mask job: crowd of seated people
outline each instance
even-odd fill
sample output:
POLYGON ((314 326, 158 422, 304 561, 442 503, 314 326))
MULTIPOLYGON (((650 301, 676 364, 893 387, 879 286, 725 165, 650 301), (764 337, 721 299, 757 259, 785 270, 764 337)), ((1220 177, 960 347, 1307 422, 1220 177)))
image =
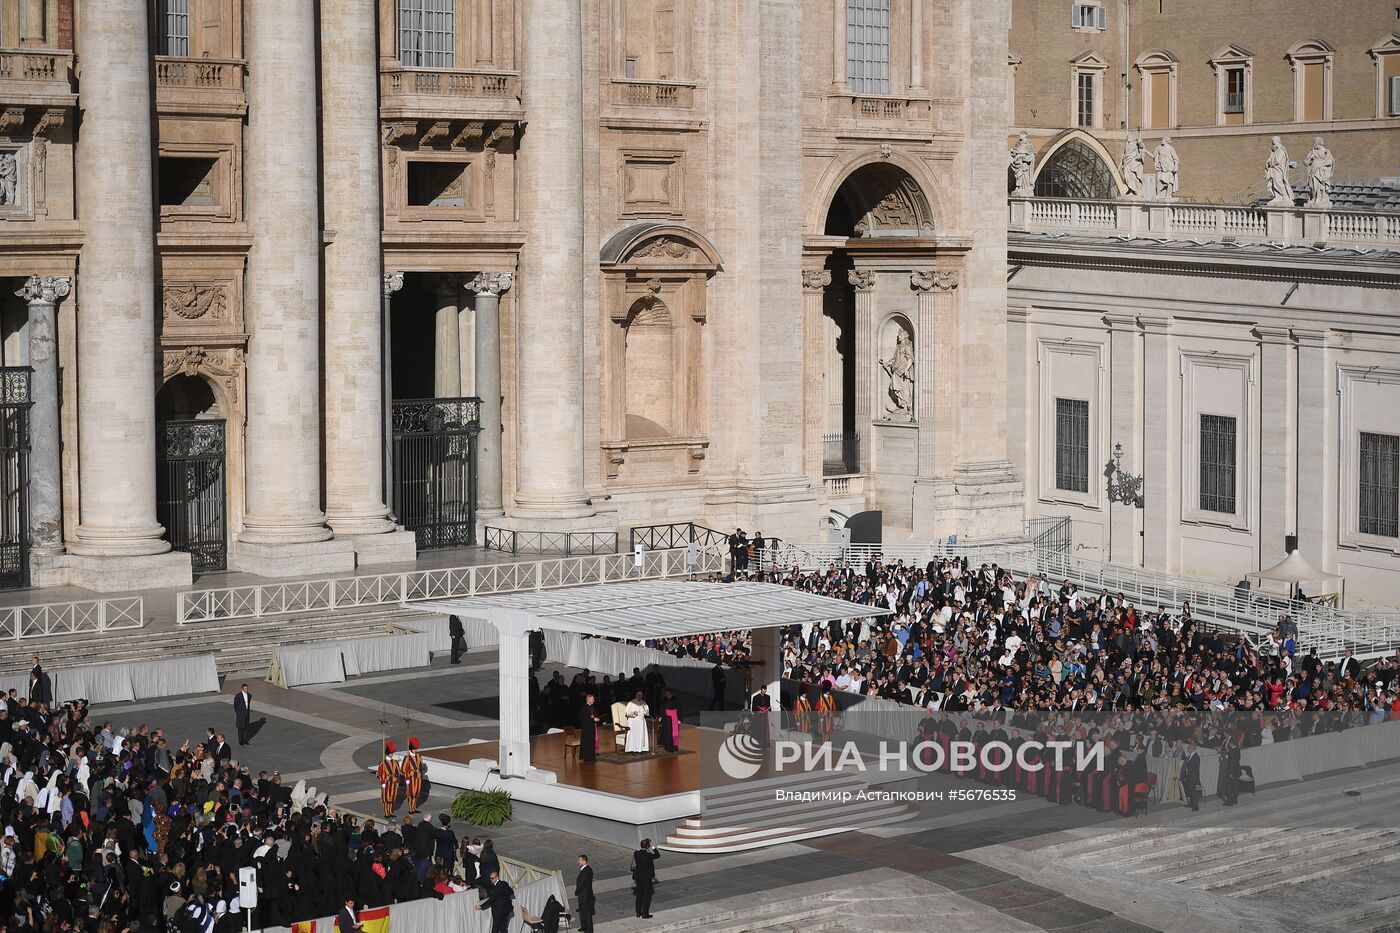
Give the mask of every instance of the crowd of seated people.
POLYGON ((48 704, 12 695, 0 704, 0 928, 5 933, 228 933, 246 926, 238 895, 238 869, 257 866, 258 902, 252 916, 254 929, 333 915, 352 897, 361 905, 381 905, 461 891, 481 882, 499 865, 490 840, 457 839, 448 817, 406 816, 401 826, 379 826, 341 812, 300 782, 288 788, 277 773, 254 773, 236 759, 224 737, 210 728, 204 741, 173 744, 158 727, 115 728, 111 722, 91 722, 86 703, 77 700, 50 711, 48 704))

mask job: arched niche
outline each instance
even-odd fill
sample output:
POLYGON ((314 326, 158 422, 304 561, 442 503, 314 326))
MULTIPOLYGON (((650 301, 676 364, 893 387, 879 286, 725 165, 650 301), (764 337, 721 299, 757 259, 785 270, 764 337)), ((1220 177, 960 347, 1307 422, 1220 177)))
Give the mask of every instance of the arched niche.
POLYGON ((922 188, 910 174, 896 165, 880 162, 865 165, 851 173, 837 190, 828 210, 824 231, 825 235, 863 238, 932 236, 934 232, 933 212, 922 188))
POLYGON ((700 471, 708 444, 705 399, 706 370, 701 332, 708 317, 708 283, 722 265, 717 251, 704 235, 680 224, 634 224, 611 237, 600 252, 605 317, 602 445, 606 478, 629 482, 681 481, 700 471))
POLYGON ((915 368, 915 335, 913 325, 905 315, 897 313, 886 318, 881 325, 877 337, 878 387, 876 417, 880 420, 907 423, 915 421, 916 380, 919 376, 915 368))
POLYGON ((157 393, 156 402, 157 417, 159 421, 180 421, 222 417, 220 406, 212 385, 202 376, 185 374, 181 372, 170 377, 157 393))
POLYGON ((1113 158, 1098 141, 1088 134, 1074 129, 1051 141, 1039 158, 1034 186, 1035 197, 1046 197, 1086 199, 1113 199, 1119 197, 1124 186, 1113 158))
POLYGON ((666 304, 656 296, 640 298, 632 305, 624 325, 624 426, 626 438, 650 440, 674 437, 677 411, 675 387, 675 342, 672 318, 666 304))

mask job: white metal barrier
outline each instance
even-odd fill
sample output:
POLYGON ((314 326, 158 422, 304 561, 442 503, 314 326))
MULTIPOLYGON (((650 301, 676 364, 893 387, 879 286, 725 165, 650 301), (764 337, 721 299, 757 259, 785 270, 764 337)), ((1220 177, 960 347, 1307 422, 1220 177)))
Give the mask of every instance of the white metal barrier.
POLYGON ((144 626, 144 603, 142 597, 122 597, 118 598, 35 604, 0 609, 0 637, 15 640, 34 637, 104 632, 117 630, 138 629, 144 626))
POLYGON ((639 567, 634 553, 576 557, 292 582, 185 591, 177 595, 177 621, 184 624, 307 612, 327 612, 353 608, 396 604, 408 601, 538 590, 630 580, 657 579, 723 571, 726 553, 724 547, 696 547, 692 564, 688 547, 644 552, 639 567))
POLYGON ((764 568, 814 570, 832 565, 862 568, 872 558, 921 566, 935 557, 964 556, 974 567, 993 562, 1022 576, 1033 573, 1057 581, 1068 580, 1094 597, 1105 590, 1149 611, 1162 607, 1175 611, 1188 602, 1195 616, 1210 625, 1243 633, 1259 644, 1276 627, 1280 614, 1288 614, 1298 627, 1298 643, 1303 652, 1315 646, 1323 659, 1337 658, 1350 649, 1361 659, 1387 654, 1400 647, 1400 614, 1355 612, 1205 582, 1186 580, 1147 570, 1068 556, 1062 552, 1017 543, 950 546, 941 542, 882 545, 810 546, 789 544, 764 551, 764 568))

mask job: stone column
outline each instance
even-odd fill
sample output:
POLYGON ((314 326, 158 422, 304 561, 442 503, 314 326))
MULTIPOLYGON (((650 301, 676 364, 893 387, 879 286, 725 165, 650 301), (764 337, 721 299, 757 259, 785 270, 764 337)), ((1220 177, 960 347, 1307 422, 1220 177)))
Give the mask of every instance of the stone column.
POLYGON ((458 331, 460 390, 463 397, 476 396, 476 368, 475 333, 476 323, 474 307, 462 306, 458 316, 458 331))
MULTIPOLYGON (((247 261, 245 304, 249 331, 246 445, 247 512, 230 560, 234 569, 274 576, 353 570, 354 552, 349 541, 328 542, 332 534, 321 508, 320 292, 322 236, 320 221, 315 3, 311 0, 288 0, 277 4, 253 3, 245 11, 248 113, 244 163, 247 224, 254 237, 247 261)), ((339 74, 327 76, 327 86, 340 82, 339 74)), ((342 92, 356 102, 359 88, 342 92)), ((371 274, 379 269, 377 257, 366 272, 371 274)))
POLYGON ((384 480, 383 498, 392 508, 394 497, 392 415, 393 405, 392 380, 392 329, 391 325, 392 295, 401 290, 404 282, 404 273, 399 271, 385 273, 382 277, 381 315, 382 367, 381 388, 382 409, 381 413, 382 461, 384 480))
MULTIPOLYGON (((1139 475, 1144 473, 1136 441, 1140 407, 1136 320, 1130 315, 1114 315, 1108 317, 1110 325, 1110 428, 1106 461, 1111 458, 1114 445, 1121 444, 1123 449, 1121 468, 1124 473, 1139 475)), ((1109 505, 1110 560, 1118 564, 1132 566, 1137 565, 1138 543, 1137 524, 1139 511, 1135 506, 1116 502, 1109 505)), ((1102 465, 1089 462, 1089 483, 1107 483, 1102 474, 1095 469, 1102 465)), ((1092 435, 1099 414, 1090 411, 1090 429, 1092 435)))
POLYGON ((477 457, 478 477, 478 519, 494 518, 503 514, 502 447, 502 403, 499 316, 499 296, 511 287, 513 279, 512 273, 481 273, 465 286, 475 294, 475 393, 481 399, 477 457))
POLYGON ((833 14, 833 55, 832 92, 851 94, 847 69, 847 40, 848 20, 847 3, 842 0, 832 0, 833 14))
POLYGON ((923 12, 924 0, 911 0, 910 47, 910 72, 909 89, 911 93, 924 92, 924 65, 923 61, 924 45, 923 12))
POLYGON ((416 554, 412 533, 397 532, 385 500, 382 456, 385 426, 383 418, 380 160, 374 0, 322 0, 321 13, 322 97, 322 153, 325 225, 335 236, 325 248, 324 391, 326 510, 328 522, 338 537, 351 539, 360 563, 410 561, 416 554))
POLYGON ((1261 384, 1260 399, 1261 415, 1259 479, 1260 526, 1259 569, 1271 567, 1286 556, 1284 538, 1295 530, 1294 494, 1290 481, 1295 462, 1296 425, 1290 417, 1295 389, 1290 373, 1290 365, 1293 349, 1288 328, 1259 326, 1254 329, 1261 341, 1261 384))
MULTIPOLYGON (((1142 317, 1143 336, 1141 442, 1142 448, 1141 466, 1137 469, 1144 475, 1144 505, 1141 524, 1143 533, 1140 539, 1143 567, 1170 574, 1176 572, 1178 549, 1176 545, 1180 471, 1177 467, 1172 440, 1180 434, 1173 431, 1171 388, 1180 385, 1179 375, 1173 375, 1170 354, 1170 319, 1142 317)), ((1091 482, 1103 482, 1102 476, 1095 477, 1096 464, 1090 463, 1091 482)))
POLYGON ((155 494, 156 293, 151 78, 148 5, 140 0, 83 0, 78 55, 81 62, 83 124, 77 152, 78 210, 84 234, 78 292, 77 338, 80 504, 79 524, 65 560, 67 583, 100 590, 186 585, 192 581, 188 554, 173 554, 156 519, 155 494))
POLYGON ((875 367, 874 274, 871 270, 854 269, 848 272, 848 280, 855 289, 854 327, 855 331, 855 382, 856 430, 860 437, 859 445, 860 471, 868 474, 872 467, 872 455, 874 444, 872 423, 873 417, 875 367))
POLYGON ((952 479, 959 413, 957 398, 959 349, 957 300, 954 293, 960 281, 959 270, 919 270, 911 273, 910 284, 917 297, 916 376, 917 397, 916 411, 919 427, 919 464, 914 486, 913 532, 921 539, 943 538, 958 531, 952 499, 955 487, 952 479))
POLYGON ((440 398, 453 398, 462 396, 460 364, 460 325, 459 321, 462 280, 460 276, 451 274, 439 274, 428 276, 428 285, 434 294, 435 316, 434 364, 434 396, 440 398))
POLYGON ((30 446, 27 487, 28 528, 31 560, 40 560, 57 555, 63 550, 58 351, 56 337, 56 303, 70 292, 69 277, 31 276, 16 294, 28 302, 29 364, 31 368, 29 423, 30 446))
MULTIPOLYGON (((1310 404, 1297 404, 1296 527, 1299 551, 1310 563, 1322 570, 1335 569, 1335 546, 1339 517, 1335 497, 1318 492, 1336 488, 1336 469, 1328 455, 1328 447, 1336 443, 1337 428, 1331 416, 1332 404, 1318 404, 1312 400, 1335 399, 1335 380, 1329 379, 1325 332, 1294 329, 1294 336, 1297 342, 1297 398, 1310 404)), ((1346 490, 1346 496, 1356 495, 1355 490, 1346 490)))
POLYGON ((826 328, 824 309, 825 288, 831 284, 831 272, 825 269, 803 270, 802 276, 804 297, 803 329, 804 339, 804 464, 809 481, 816 490, 822 488, 824 455, 823 432, 827 401, 826 381, 829 376, 825 371, 824 349, 822 341, 826 328))
POLYGON ((520 256, 520 290, 516 302, 517 334, 515 404, 518 468, 513 513, 529 521, 587 518, 595 513, 585 489, 584 452, 583 291, 583 121, 580 0, 524 0, 522 21, 531 25, 524 36, 521 72, 523 105, 530 119, 520 147, 519 181, 521 228, 530 232, 520 256))

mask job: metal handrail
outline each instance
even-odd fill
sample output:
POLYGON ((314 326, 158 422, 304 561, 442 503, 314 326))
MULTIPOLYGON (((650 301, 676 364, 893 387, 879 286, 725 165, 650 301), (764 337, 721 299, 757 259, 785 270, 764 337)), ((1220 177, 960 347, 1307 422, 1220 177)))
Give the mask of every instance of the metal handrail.
POLYGON ((631 580, 660 579, 724 571, 726 554, 722 548, 698 548, 692 564, 685 548, 644 552, 639 566, 634 554, 609 554, 372 575, 185 591, 177 594, 177 623, 188 624, 309 612, 330 612, 355 608, 392 605, 410 601, 528 591, 631 580))
POLYGON ((629 530, 629 550, 634 551, 639 546, 646 550, 653 550, 678 547, 684 547, 693 542, 702 547, 721 546, 727 547, 728 535, 722 531, 692 522, 635 526, 629 530))
POLYGON ((617 553, 619 538, 617 532, 578 532, 520 531, 490 526, 485 526, 485 549, 513 553, 558 553, 566 556, 608 554, 617 553))
POLYGON ((143 598, 138 596, 106 599, 33 604, 0 609, 0 638, 16 640, 53 635, 67 635, 143 628, 145 623, 143 598))

